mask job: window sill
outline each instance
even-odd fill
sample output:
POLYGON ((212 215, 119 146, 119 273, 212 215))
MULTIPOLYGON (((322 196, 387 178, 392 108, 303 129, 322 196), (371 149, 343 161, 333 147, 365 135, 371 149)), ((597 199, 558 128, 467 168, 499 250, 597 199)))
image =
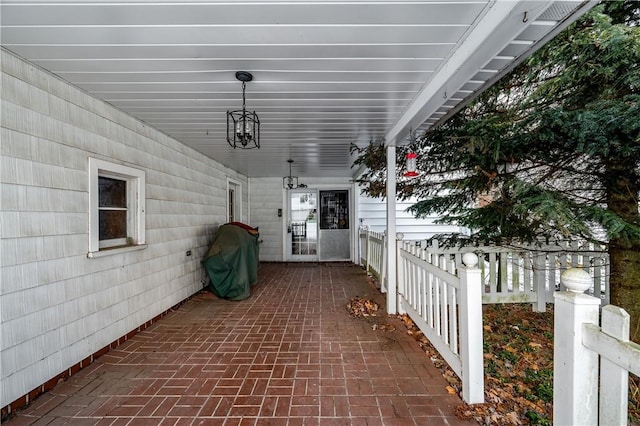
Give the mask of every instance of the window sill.
POLYGON ((103 249, 99 251, 88 252, 87 255, 88 258, 95 258, 124 253, 129 252, 141 250, 147 248, 147 244, 142 244, 138 245, 129 246, 121 247, 116 247, 108 249, 103 249))

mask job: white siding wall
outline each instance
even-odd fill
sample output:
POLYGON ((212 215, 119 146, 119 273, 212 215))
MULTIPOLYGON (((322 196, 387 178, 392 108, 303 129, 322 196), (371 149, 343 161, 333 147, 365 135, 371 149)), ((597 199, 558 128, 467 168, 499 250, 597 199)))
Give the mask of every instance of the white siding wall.
POLYGON ((247 179, 65 82, 2 50, 1 182, 1 288, 0 295, 1 353, 1 406, 5 406, 61 372, 201 289, 205 272, 200 263, 216 227, 226 221, 226 178, 230 177, 242 183, 243 206, 248 206, 247 179), (146 174, 146 249, 138 251, 88 259, 88 156, 115 162, 144 170, 146 174), (186 250, 192 250, 193 256, 186 257, 186 250))
MULTIPOLYGON (((283 261, 283 226, 287 216, 286 193, 282 187, 282 178, 253 178, 249 179, 250 191, 250 226, 259 227, 261 244, 260 249, 260 260, 265 261, 283 261), (282 217, 277 216, 277 209, 283 209, 282 217)), ((333 178, 319 177, 317 178, 301 178, 300 183, 306 184, 310 190, 338 189, 349 189, 353 192, 353 185, 348 178, 333 178)), ((357 221, 353 225, 357 230, 357 221)))
MULTIPOLYGON (((456 232, 466 232, 464 228, 456 226, 436 224, 434 223, 439 217, 432 217, 417 219, 410 213, 405 210, 418 200, 408 200, 406 201, 397 201, 396 205, 397 229, 397 233, 404 233, 404 240, 421 240, 430 238, 436 234, 456 232)), ((362 220, 361 224, 367 226, 371 231, 381 232, 386 230, 386 200, 371 198, 361 194, 357 197, 358 203, 359 216, 362 220)))
POLYGON ((250 190, 250 225, 254 227, 259 227, 260 237, 260 261, 283 261, 283 243, 283 222, 286 216, 286 212, 283 203, 284 192, 281 178, 252 178, 249 180, 250 190), (282 217, 278 217, 277 212, 279 208, 283 210, 282 217))

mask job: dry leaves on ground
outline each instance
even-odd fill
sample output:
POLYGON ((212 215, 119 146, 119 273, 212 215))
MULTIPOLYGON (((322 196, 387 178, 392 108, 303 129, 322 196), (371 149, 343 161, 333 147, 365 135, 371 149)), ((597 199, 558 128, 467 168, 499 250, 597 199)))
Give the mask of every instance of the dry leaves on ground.
POLYGON ((352 317, 364 317, 370 320, 372 330, 388 331, 392 331, 396 329, 394 325, 387 323, 383 318, 378 316, 378 312, 380 308, 379 304, 370 299, 356 297, 351 299, 347 305, 347 309, 352 317), (379 318, 371 318, 373 317, 377 317, 379 318))
MULTIPOLYGON (((485 380, 485 403, 472 405, 464 404, 456 407, 456 413, 460 418, 473 419, 482 424, 503 425, 550 424, 552 409, 552 355, 547 357, 546 353, 552 354, 553 346, 552 342, 553 318, 552 314, 533 313, 530 306, 511 305, 507 306, 485 306, 483 314, 484 334, 485 380)), ((407 332, 416 338, 434 364, 439 368, 451 387, 461 394, 461 383, 459 379, 408 316, 402 316, 403 321, 407 327, 407 332)))
MULTIPOLYGON (((456 414, 461 418, 474 420, 481 424, 494 425, 551 425, 553 405, 553 306, 548 305, 548 312, 542 313, 533 312, 530 304, 510 304, 506 305, 487 305, 483 307, 485 390, 485 403, 472 405, 464 404, 456 407, 456 414)), ((407 314, 399 316, 408 333, 418 342, 434 365, 440 370, 448 384, 445 389, 451 394, 461 394, 461 381, 407 314)), ((371 322, 378 315, 379 305, 370 299, 353 298, 346 307, 353 317, 364 317, 371 322)), ((629 397, 629 425, 640 426, 640 379, 633 375, 630 380, 629 397)), ((373 330, 395 330, 394 326, 386 323, 380 315, 372 326, 373 330)))
POLYGON ((376 316, 379 309, 379 305, 375 302, 369 299, 361 298, 356 297, 351 299, 347 305, 347 308, 350 314, 355 317, 365 317, 376 316))
MULTIPOLYGON (((553 307, 548 305, 549 311, 545 313, 534 313, 529 304, 511 304, 509 305, 488 305, 483 307, 485 386, 485 403, 472 405, 464 404, 456 407, 456 414, 462 418, 475 420, 480 424, 503 425, 551 425, 553 405, 553 307)), ((407 333, 416 338, 434 364, 438 367, 449 384, 447 390, 454 389, 460 395, 461 383, 459 379, 409 317, 405 315, 402 319, 407 329, 407 333)), ((637 377, 633 376, 630 381, 629 410, 629 425, 638 425, 640 421, 640 402, 637 377)))

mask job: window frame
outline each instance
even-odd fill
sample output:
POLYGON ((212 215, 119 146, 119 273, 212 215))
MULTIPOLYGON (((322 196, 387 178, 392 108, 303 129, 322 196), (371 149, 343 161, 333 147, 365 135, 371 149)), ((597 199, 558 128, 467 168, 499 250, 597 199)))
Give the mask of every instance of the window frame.
POLYGON ((226 205, 226 210, 227 222, 235 221, 236 222, 242 222, 242 184, 238 181, 231 178, 227 178, 226 205), (233 208, 233 218, 230 214, 230 209, 233 208))
POLYGON ((89 158, 89 249, 87 254, 89 258, 146 248, 145 233, 145 172, 142 170, 94 158, 89 158), (126 181, 127 213, 127 236, 125 240, 113 240, 101 243, 99 239, 99 177, 104 177, 126 181))

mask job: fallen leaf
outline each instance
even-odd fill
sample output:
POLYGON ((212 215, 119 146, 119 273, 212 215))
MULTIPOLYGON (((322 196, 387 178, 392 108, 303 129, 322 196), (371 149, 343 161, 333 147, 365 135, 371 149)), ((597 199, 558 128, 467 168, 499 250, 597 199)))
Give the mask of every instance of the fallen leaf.
POLYGON ((352 316, 363 317, 376 316, 379 309, 379 305, 375 302, 370 300, 359 298, 354 298, 347 304, 347 308, 352 316))
POLYGON ((505 418, 510 422, 510 424, 518 425, 522 425, 522 423, 519 419, 519 417, 517 413, 514 411, 512 411, 507 414, 506 414, 505 418))
POLYGON ((456 394, 456 390, 452 387, 450 386, 446 386, 445 388, 449 394, 453 395, 456 394))

